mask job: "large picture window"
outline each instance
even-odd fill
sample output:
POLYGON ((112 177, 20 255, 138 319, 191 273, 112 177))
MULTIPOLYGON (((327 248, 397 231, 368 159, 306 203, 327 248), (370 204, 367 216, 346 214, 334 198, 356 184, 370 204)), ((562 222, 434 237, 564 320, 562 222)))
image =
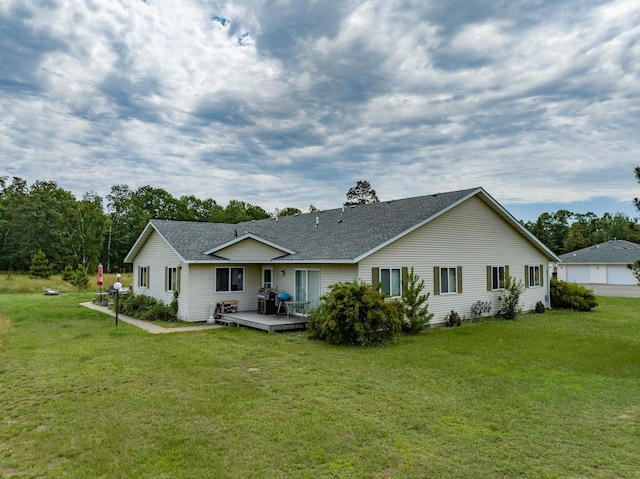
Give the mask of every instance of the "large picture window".
POLYGON ((227 292, 244 291, 244 268, 240 267, 216 267, 215 278, 216 292, 227 292))
POLYGON ((149 267, 147 266, 139 266, 138 269, 138 286, 142 288, 148 288, 149 286, 149 267))

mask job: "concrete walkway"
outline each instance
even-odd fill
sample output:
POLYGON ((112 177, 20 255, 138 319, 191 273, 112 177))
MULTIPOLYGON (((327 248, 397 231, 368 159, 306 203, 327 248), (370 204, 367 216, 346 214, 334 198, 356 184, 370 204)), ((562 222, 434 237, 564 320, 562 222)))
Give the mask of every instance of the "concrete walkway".
POLYGON ((621 285, 599 284, 581 284, 586 288, 593 291, 596 296, 626 297, 640 298, 640 286, 636 285, 621 285))
MULTIPOLYGON (((130 324, 146 331, 152 334, 158 334, 173 333, 214 329, 225 327, 218 324, 211 324, 192 326, 166 328, 150 322, 141 320, 128 316, 122 314, 118 314, 118 320, 130 324)), ((90 309, 107 314, 115 318, 115 312, 104 306, 97 305, 91 302, 82 302, 81 305, 90 309)))

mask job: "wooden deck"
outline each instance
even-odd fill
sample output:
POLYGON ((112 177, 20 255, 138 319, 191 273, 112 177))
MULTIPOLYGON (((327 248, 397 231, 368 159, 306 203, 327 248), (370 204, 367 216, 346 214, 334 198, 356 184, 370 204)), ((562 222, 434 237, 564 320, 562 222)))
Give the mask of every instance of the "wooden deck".
POLYGON ((259 314, 254 311, 242 311, 234 313, 220 313, 220 318, 215 320, 219 324, 243 326, 263 330, 272 333, 305 329, 308 318, 304 316, 290 315, 292 316, 270 314, 270 315, 259 314))

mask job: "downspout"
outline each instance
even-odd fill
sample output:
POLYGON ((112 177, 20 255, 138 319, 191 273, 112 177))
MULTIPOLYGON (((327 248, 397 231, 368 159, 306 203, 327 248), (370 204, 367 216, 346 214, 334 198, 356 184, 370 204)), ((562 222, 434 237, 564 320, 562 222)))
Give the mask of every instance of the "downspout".
POLYGON ((548 309, 552 309, 551 304, 551 296, 550 292, 551 290, 550 286, 551 282, 551 278, 553 277, 552 268, 558 264, 554 263, 549 263, 548 261, 547 270, 547 283, 546 281, 547 287, 547 307, 548 309))

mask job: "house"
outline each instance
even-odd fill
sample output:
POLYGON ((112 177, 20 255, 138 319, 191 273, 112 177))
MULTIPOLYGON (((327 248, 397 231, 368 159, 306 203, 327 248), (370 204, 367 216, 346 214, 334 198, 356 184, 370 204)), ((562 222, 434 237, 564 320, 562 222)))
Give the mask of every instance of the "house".
POLYGON ((635 285, 638 283, 632 271, 626 266, 640 259, 640 245, 624 240, 612 240, 606 242, 560 255, 561 263, 557 265, 557 275, 558 279, 569 282, 587 284, 635 285))
POLYGON ((434 313, 433 324, 442 322, 452 309, 469 318, 472 305, 479 301, 491 302, 491 314, 499 309, 498 297, 504 288, 505 275, 511 275, 527 286, 520 299, 524 310, 533 310, 539 300, 549 308, 548 264, 559 259, 482 188, 463 190, 235 224, 224 224, 150 220, 124 261, 133 263, 134 293, 150 295, 168 304, 178 290, 179 316, 186 321, 205 321, 211 316, 214 305, 227 299, 237 303, 238 311, 257 311, 258 305, 257 292, 264 287, 287 293, 296 301, 308 301, 313 308, 332 283, 357 281, 380 285, 382 291, 392 298, 401 296, 404 279, 411 268, 425 283, 425 292, 430 292, 429 310, 434 313))

